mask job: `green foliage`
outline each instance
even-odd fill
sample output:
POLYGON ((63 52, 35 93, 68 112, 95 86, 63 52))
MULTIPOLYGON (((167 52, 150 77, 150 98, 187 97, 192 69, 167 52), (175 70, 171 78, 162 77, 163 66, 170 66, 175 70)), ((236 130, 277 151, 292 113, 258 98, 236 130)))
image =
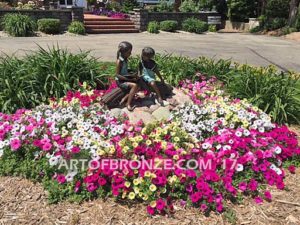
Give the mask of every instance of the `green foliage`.
POLYGON ((38 27, 38 30, 44 33, 49 34, 58 34, 60 31, 60 21, 59 19, 45 18, 43 19, 39 19, 37 23, 38 27))
POLYGON ((179 9, 182 12, 197 12, 199 11, 199 7, 197 3, 193 0, 184 0, 179 9))
POLYGON ((248 19, 252 17, 256 17, 256 9, 257 1, 255 0, 230 0, 227 2, 228 8, 228 15, 231 21, 240 22, 244 22, 248 20, 248 19))
POLYGON ((238 219, 236 215, 235 211, 232 210, 232 209, 228 209, 224 212, 223 216, 225 220, 229 222, 229 223, 234 225, 237 224, 238 219))
POLYGON ((255 27, 249 30, 251 31, 248 32, 252 33, 256 33, 261 31, 263 29, 259 26, 255 27))
POLYGON ((285 35, 295 32, 297 32, 297 29, 293 27, 290 27, 286 26, 285 28, 284 26, 282 30, 283 34, 284 35, 285 35))
POLYGON ((242 99, 245 98, 249 100, 253 104, 272 116, 273 120, 280 124, 289 122, 292 123, 299 123, 300 113, 300 99, 299 76, 297 77, 290 73, 279 72, 273 67, 259 68, 246 65, 238 66, 237 64, 225 77, 226 87, 231 96, 242 99))
POLYGON ((52 47, 47 50, 40 47, 38 51, 21 59, 19 59, 13 56, 2 56, 0 59, 0 106, 3 112, 9 113, 23 107, 26 108, 30 108, 38 105, 43 102, 47 102, 49 97, 54 97, 59 98, 64 96, 68 90, 79 88, 79 82, 85 81, 90 85, 95 87, 97 82, 103 83, 107 83, 107 75, 102 72, 97 59, 89 56, 89 52, 82 52, 78 54, 72 54, 64 50, 57 47, 52 47))
POLYGON ((289 4, 290 0, 268 0, 266 6, 266 16, 270 18, 274 18, 278 17, 279 18, 285 18, 287 19, 289 15, 289 4))
POLYGON ((205 22, 195 18, 189 18, 185 20, 184 20, 182 24, 182 28, 184 31, 196 33, 202 33, 207 31, 208 29, 208 24, 205 22))
POLYGON ((273 19, 270 19, 264 26, 265 29, 268 30, 274 30, 284 27, 287 23, 287 19, 283 18, 277 18, 273 19))
POLYGON ((127 12, 131 11, 138 6, 138 2, 135 0, 124 0, 122 7, 122 12, 129 13, 127 12))
POLYGON ((164 31, 171 32, 177 31, 176 30, 178 26, 178 22, 173 20, 166 20, 161 22, 160 23, 160 29, 164 31))
POLYGON ((216 25, 209 25, 208 30, 210 32, 216 32, 217 30, 216 25))
POLYGON ((14 13, 8 13, 10 14, 5 14, 5 16, 3 18, 2 25, 4 29, 5 32, 12 36, 19 37, 31 36, 33 35, 36 28, 36 23, 33 19, 28 16, 19 14, 18 13, 12 14, 14 13))
POLYGON ((172 12, 174 10, 174 6, 173 2, 165 0, 160 0, 158 5, 156 5, 150 8, 150 11, 159 12, 172 12))
MULTIPOLYGON (((297 17, 295 24, 295 28, 298 30, 296 31, 300 31, 300 13, 299 11, 297 17)), ((298 10, 300 11, 300 9, 298 10)))
POLYGON ((83 23, 78 21, 73 21, 68 27, 68 32, 80 35, 84 35, 85 33, 85 28, 83 23))
POLYGON ((148 23, 147 30, 149 33, 155 33, 155 34, 159 33, 159 23, 156 21, 152 21, 148 23))

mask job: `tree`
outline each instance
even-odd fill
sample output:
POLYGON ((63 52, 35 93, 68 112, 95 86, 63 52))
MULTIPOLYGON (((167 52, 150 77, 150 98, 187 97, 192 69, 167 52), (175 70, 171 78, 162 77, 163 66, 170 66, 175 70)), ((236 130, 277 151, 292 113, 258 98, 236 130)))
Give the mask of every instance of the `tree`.
POLYGON ((300 0, 291 0, 289 6, 290 4, 289 16, 288 20, 288 24, 289 26, 293 26, 295 23, 297 16, 299 10, 300 0))

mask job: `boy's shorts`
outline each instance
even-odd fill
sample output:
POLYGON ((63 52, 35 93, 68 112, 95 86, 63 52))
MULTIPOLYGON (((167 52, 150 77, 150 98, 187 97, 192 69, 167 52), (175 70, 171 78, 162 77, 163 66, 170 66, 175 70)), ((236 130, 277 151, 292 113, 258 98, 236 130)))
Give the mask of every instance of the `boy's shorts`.
POLYGON ((117 86, 123 90, 125 91, 129 91, 130 88, 128 84, 127 83, 122 81, 116 80, 117 86))

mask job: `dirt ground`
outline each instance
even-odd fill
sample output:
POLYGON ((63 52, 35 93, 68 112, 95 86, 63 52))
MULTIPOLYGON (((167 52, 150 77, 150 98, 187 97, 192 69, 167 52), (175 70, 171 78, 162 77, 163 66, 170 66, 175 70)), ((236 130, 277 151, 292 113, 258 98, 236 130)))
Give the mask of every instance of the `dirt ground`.
MULTIPOLYGON (((117 203, 110 199, 105 201, 101 199, 80 204, 81 205, 67 202, 51 205, 47 204, 47 195, 40 184, 35 184, 25 179, 13 177, 0 177, 0 224, 6 225, 11 224, 60 224, 75 225, 79 224, 86 225, 100 225, 104 224, 111 225, 119 225, 165 224, 169 225, 180 224, 186 225, 191 224, 230 224, 235 222, 235 224, 276 225, 296 225, 300 224, 300 168, 298 168, 295 175, 287 172, 287 176, 285 180, 287 190, 281 191, 271 187, 271 193, 273 197, 273 202, 265 202, 261 205, 256 205, 252 199, 246 199, 243 205, 232 205, 231 210, 222 214, 211 213, 209 218, 200 213, 199 209, 191 208, 185 209, 176 204, 176 213, 171 217, 161 216, 149 217, 146 213, 146 206, 142 204, 124 205, 117 203)), ((299 127, 291 127, 295 131, 300 131, 299 127)))
POLYGON ((286 39, 298 41, 300 42, 300 32, 295 32, 284 36, 286 39))

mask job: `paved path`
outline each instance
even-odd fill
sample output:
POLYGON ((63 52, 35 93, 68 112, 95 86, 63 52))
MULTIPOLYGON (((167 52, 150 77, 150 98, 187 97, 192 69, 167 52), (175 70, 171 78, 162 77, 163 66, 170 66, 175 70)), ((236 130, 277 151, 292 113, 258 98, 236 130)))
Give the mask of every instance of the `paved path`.
POLYGON ((37 44, 45 47, 49 45, 57 44, 62 47, 66 47, 73 52, 78 52, 79 49, 86 50, 92 50, 92 54, 101 59, 108 61, 115 60, 116 55, 117 46, 120 41, 127 40, 133 43, 134 47, 133 54, 140 54, 141 50, 144 46, 152 46, 158 52, 172 53, 185 55, 193 57, 203 56, 228 59, 230 58, 237 62, 263 66, 271 64, 274 64, 284 70, 292 69, 290 70, 300 71, 300 43, 292 40, 286 40, 282 38, 245 34, 211 34, 201 35, 182 33, 171 34, 169 33, 162 33, 157 35, 145 33, 137 34, 111 34, 80 36, 69 36, 65 35, 41 37, 15 38, 0 37, 0 51, 9 54, 15 53, 19 55, 25 54, 22 50, 33 50, 37 48, 37 44))

